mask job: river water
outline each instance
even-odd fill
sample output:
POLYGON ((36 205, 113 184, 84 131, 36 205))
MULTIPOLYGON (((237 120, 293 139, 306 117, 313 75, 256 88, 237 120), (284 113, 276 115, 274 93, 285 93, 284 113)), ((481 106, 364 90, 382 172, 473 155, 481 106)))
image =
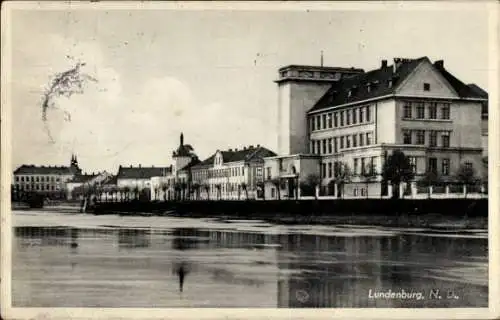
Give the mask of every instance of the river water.
POLYGON ((165 217, 136 217, 102 216, 57 212, 13 211, 12 303, 14 307, 244 307, 299 308, 428 307, 488 307, 488 248, 487 229, 388 228, 371 226, 337 225, 310 226, 306 225, 285 226, 254 220, 200 219, 165 217), (185 275, 181 292, 180 274, 185 275))

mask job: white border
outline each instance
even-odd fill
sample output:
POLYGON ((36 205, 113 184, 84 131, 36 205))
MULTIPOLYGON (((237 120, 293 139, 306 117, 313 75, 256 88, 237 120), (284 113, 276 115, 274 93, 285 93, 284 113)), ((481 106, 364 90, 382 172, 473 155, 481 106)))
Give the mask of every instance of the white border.
POLYGON ((200 10, 293 10, 297 11, 316 10, 356 11, 361 10, 381 11, 392 10, 430 10, 468 11, 487 5, 490 13, 489 56, 489 153, 490 195, 499 194, 499 153, 498 140, 493 138, 500 136, 499 128, 498 91, 493 89, 498 89, 498 4, 494 1, 477 1, 473 3, 464 1, 387 2, 346 2, 258 2, 172 2, 168 3, 144 2, 35 2, 2 2, 2 37, 1 134, 1 200, 0 204, 2 229, 1 236, 1 305, 2 317, 6 319, 49 318, 107 318, 111 317, 130 318, 172 319, 271 318, 295 319, 302 318, 318 319, 322 318, 379 319, 431 319, 482 319, 499 317, 500 289, 498 266, 500 237, 495 231, 500 229, 500 222, 496 211, 499 207, 498 197, 490 197, 489 209, 489 308, 431 309, 312 309, 178 309, 149 308, 145 309, 103 308, 11 308, 11 281, 10 277, 11 247, 11 219, 10 210, 11 154, 11 125, 9 118, 11 112, 9 75, 11 66, 10 37, 10 10, 17 9, 60 10, 145 9, 200 10))

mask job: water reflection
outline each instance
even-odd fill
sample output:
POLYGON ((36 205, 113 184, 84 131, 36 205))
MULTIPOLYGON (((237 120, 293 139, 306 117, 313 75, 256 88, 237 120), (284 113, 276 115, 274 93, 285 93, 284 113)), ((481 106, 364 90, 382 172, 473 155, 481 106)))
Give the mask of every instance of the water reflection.
POLYGON ((287 233, 276 234, 235 230, 212 230, 192 228, 176 228, 163 230, 111 227, 102 229, 53 227, 16 227, 15 232, 13 263, 13 302, 15 306, 84 307, 92 306, 109 307, 164 307, 179 306, 218 307, 347 308, 358 307, 487 307, 487 269, 487 238, 438 237, 421 234, 400 234, 379 236, 353 235, 330 235, 287 233), (379 291, 423 292, 426 298, 433 289, 455 292, 461 299, 430 300, 371 298, 372 293, 379 291))

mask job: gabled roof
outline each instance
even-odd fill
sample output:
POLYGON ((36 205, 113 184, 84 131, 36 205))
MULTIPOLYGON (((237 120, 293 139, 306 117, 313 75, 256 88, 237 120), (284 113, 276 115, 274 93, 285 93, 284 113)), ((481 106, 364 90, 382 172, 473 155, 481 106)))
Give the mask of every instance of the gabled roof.
POLYGON ((488 97, 488 93, 477 85, 475 84, 469 84, 467 85, 470 90, 479 97, 487 99, 488 97))
POLYGON ((65 166, 43 166, 27 165, 23 165, 19 167, 14 171, 14 175, 71 175, 76 173, 73 168, 65 166))
MULTIPOLYGON (((364 73, 343 79, 333 84, 325 94, 309 111, 309 112, 331 107, 343 105, 349 103, 353 103, 375 98, 381 97, 395 93, 395 89, 415 70, 418 65, 424 61, 431 61, 426 57, 422 57, 415 59, 405 59, 394 72, 394 65, 386 66, 364 73), (390 81, 392 81, 392 85, 388 86, 390 81), (367 89, 370 84, 370 90, 367 89)), ((445 78, 461 98, 484 98, 477 91, 465 84, 450 73, 443 67, 441 60, 433 64, 436 70, 445 78)))
POLYGON ((131 167, 133 166, 128 167, 124 167, 120 166, 117 176, 117 179, 149 179, 155 176, 163 176, 168 174, 172 172, 171 167, 131 167))
MULTIPOLYGON (((222 155, 224 163, 228 163, 242 161, 250 161, 263 158, 272 156, 276 156, 276 153, 264 147, 260 146, 255 147, 251 146, 240 150, 229 150, 219 151, 222 155)), ((211 156, 198 164, 193 166, 193 168, 198 169, 209 167, 212 167, 214 163, 215 153, 211 156)))
POLYGON ((98 176, 97 174, 80 174, 76 175, 68 182, 73 183, 84 183, 89 181, 98 176))

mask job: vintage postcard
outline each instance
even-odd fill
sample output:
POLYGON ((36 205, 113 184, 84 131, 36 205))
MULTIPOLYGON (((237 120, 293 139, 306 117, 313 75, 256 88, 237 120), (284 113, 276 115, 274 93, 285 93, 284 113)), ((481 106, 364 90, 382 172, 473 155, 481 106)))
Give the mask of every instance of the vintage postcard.
POLYGON ((133 2, 46 2, 11 1, 2 4, 2 103, 1 107, 2 319, 104 318, 212 319, 225 318, 420 318, 491 318, 500 316, 498 288, 498 161, 498 5, 495 1, 461 2, 133 2))

